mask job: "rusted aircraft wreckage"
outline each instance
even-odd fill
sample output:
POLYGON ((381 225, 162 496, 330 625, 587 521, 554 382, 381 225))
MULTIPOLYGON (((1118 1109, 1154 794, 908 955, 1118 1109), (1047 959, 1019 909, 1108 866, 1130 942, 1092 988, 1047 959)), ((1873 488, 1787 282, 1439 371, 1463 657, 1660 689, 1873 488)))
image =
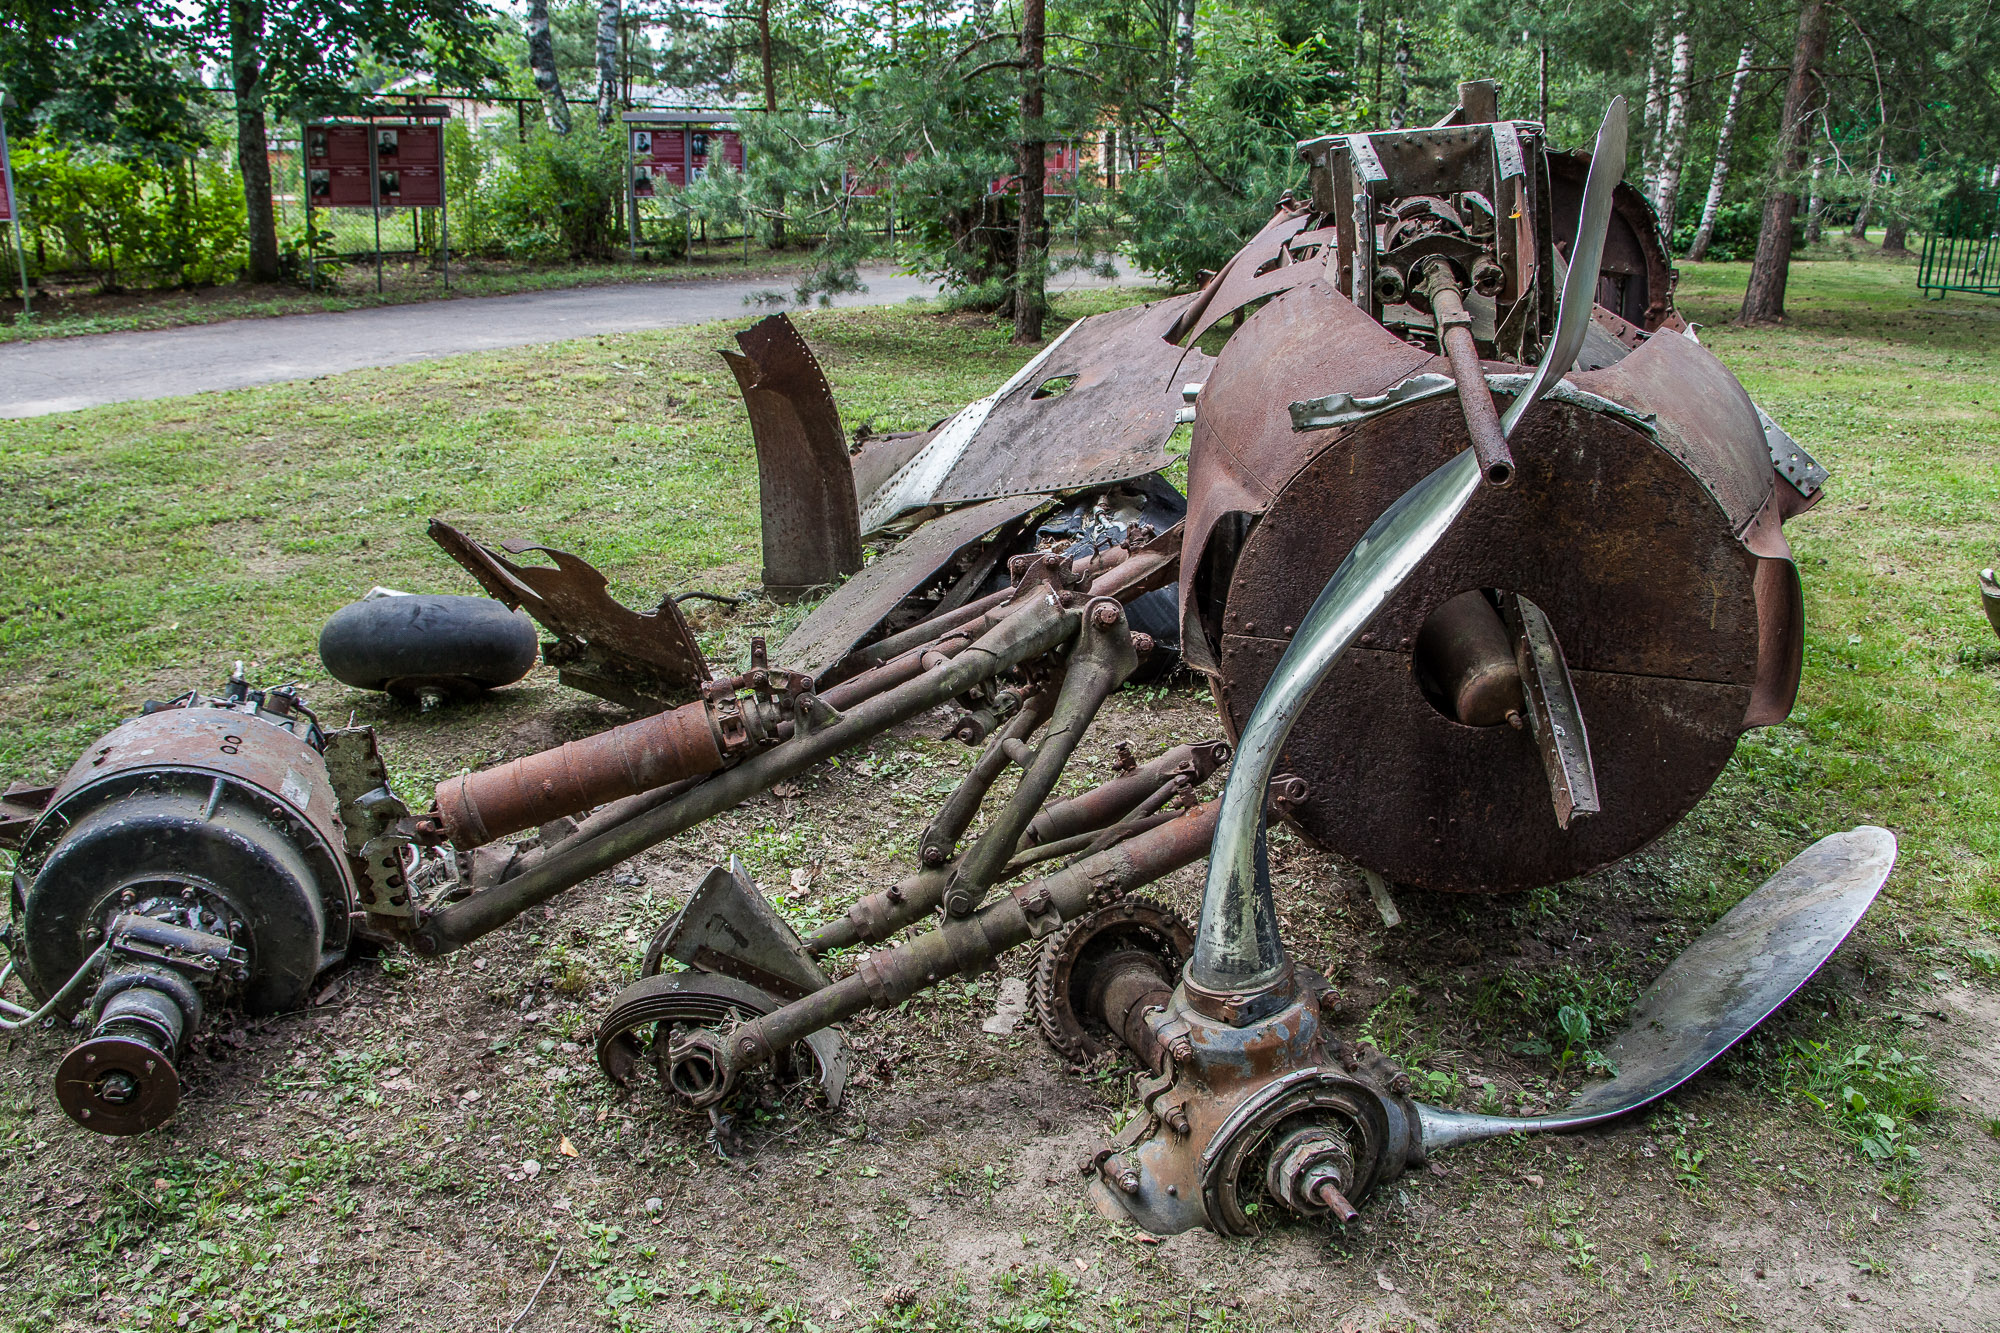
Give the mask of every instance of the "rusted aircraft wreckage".
POLYGON ((613 603, 601 575, 570 554, 522 564, 438 522, 432 534, 494 597, 540 620, 563 681, 650 712, 607 732, 447 781, 415 812, 393 793, 368 728, 324 729, 294 691, 247 685, 151 707, 95 744, 53 791, 8 795, 18 853, 8 945, 41 1011, 90 1024, 55 1072, 61 1105, 86 1128, 130 1134, 161 1123, 180 1098, 174 1061, 209 1012, 285 1010, 364 940, 440 955, 841 752, 941 707, 979 758, 922 833, 919 866, 801 940, 734 864, 710 871, 656 938, 596 1038, 604 1073, 692 1108, 718 1108, 755 1079, 812 1080, 837 1100, 847 1069, 837 1023, 1034 944, 1033 1009, 1049 1042, 1073 1059, 1124 1051, 1146 1068, 1141 1113, 1087 1167, 1101 1206, 1152 1231, 1250 1232, 1282 1213, 1347 1219, 1374 1188, 1443 1147, 1500 1133, 1578 1127, 1628 1112, 1678 1087, 1785 1000, 1846 936, 1890 872, 1894 838, 1867 827, 1821 839, 1754 893, 1659 977, 1608 1056, 1618 1073, 1545 1118, 1477 1116, 1419 1104, 1393 1063, 1322 1025, 1327 983, 1286 953, 1263 847, 1269 812, 1387 881, 1443 892, 1508 892, 1573 877, 1629 854, 1671 827, 1709 789, 1743 730, 1786 717, 1801 673, 1802 598, 1780 524, 1811 506, 1826 475, 1752 401, 1674 312, 1671 268, 1651 213, 1622 177, 1626 108, 1614 102, 1591 156, 1549 151, 1538 124, 1497 120, 1493 84, 1473 82, 1441 125, 1304 142, 1311 184, 1196 293, 1076 321, 999 389, 925 432, 870 437, 851 458, 826 379, 785 318, 764 319, 725 354, 742 388, 759 452, 766 586, 787 597, 839 583, 782 645, 729 676, 705 662, 671 598, 644 615, 613 603), (1174 651, 1211 681, 1234 756, 1219 800, 1196 794, 1230 755, 1219 738, 1179 745, 1076 797, 1049 799, 1107 695, 1174 651), (1207 887, 1193 927, 1138 891, 1206 856, 1207 887), (1186 501, 1162 480, 1178 425, 1190 422, 1186 501), (975 837, 967 832, 1003 775, 1013 779, 975 837), (908 534, 864 568, 863 538, 908 534), (859 944, 874 949, 837 980, 830 969, 859 944))

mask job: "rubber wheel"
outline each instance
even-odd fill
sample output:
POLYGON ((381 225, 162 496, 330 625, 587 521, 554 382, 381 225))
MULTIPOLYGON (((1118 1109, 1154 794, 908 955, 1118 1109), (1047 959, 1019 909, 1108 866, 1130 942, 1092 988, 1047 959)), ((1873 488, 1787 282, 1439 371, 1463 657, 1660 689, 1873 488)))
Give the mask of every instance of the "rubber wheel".
POLYGON ((319 652, 324 667, 336 680, 359 689, 414 693, 419 686, 470 692, 507 685, 522 679, 535 664, 539 645, 535 626, 527 616, 489 598, 453 595, 410 595, 379 598, 350 604, 334 614, 320 631, 319 652))

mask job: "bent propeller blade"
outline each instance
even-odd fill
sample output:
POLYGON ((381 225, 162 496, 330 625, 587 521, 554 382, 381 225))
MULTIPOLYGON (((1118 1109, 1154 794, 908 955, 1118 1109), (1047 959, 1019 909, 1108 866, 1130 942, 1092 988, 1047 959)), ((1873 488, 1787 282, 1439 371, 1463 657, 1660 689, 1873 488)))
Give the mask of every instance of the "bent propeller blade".
POLYGON ((1569 370, 1581 349, 1589 325, 1609 224, 1615 188, 1623 177, 1627 159, 1627 104, 1622 96, 1613 99, 1602 122, 1587 175, 1578 227, 1559 299, 1552 338, 1527 388, 1516 396, 1501 417, 1502 434, 1509 437, 1525 412, 1569 370))
POLYGON ((1489 1116, 1418 1105, 1424 1151, 1516 1132, 1559 1131, 1580 1128, 1623 1116, 1671 1093, 1699 1073, 1789 999, 1816 972, 1846 938, 1878 893, 1894 864, 1898 844, 1889 830, 1865 825, 1815 842, 1721 919, 1669 965, 1641 998, 1632 1022, 1604 1054, 1618 1074, 1609 1081, 1584 1089, 1561 1113, 1538 1117, 1489 1116))

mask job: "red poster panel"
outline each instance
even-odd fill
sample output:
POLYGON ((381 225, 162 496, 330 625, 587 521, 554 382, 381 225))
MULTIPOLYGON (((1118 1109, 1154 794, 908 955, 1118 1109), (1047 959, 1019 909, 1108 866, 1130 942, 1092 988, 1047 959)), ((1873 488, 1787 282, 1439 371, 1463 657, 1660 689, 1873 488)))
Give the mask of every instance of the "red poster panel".
POLYGON ((441 127, 436 125, 399 124, 374 126, 382 203, 404 206, 439 206, 443 204, 443 139, 441 127))
POLYGON ((8 186, 11 180, 11 169, 6 157, 4 143, 0 143, 0 222, 14 221, 14 215, 11 196, 8 186))
POLYGON ((676 188, 687 184, 687 132, 679 127, 657 129, 651 132, 649 162, 653 185, 664 188, 676 188))
POLYGON ((370 127, 357 125, 313 124, 306 127, 306 153, 309 196, 315 207, 370 207, 373 202, 370 174, 370 127))

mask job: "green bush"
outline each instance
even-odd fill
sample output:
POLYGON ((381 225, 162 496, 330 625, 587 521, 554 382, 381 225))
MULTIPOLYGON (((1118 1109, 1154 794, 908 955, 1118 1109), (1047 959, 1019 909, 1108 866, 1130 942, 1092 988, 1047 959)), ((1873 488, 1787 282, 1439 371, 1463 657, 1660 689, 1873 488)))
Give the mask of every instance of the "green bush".
POLYGON ((115 291, 138 279, 192 286, 227 280, 240 271, 245 259, 245 208, 240 177, 227 165, 197 157, 167 166, 145 158, 120 158, 101 151, 68 147, 33 136, 14 145, 13 168, 24 219, 24 241, 41 273, 80 270, 97 274, 105 291, 115 291))
MULTIPOLYGON (((1746 262, 1754 258, 1761 226, 1761 205, 1755 202, 1726 203, 1719 208, 1706 260, 1718 262, 1746 262)), ((1684 255, 1692 244, 1698 228, 1700 213, 1698 208, 1691 216, 1685 215, 1675 228, 1672 247, 1675 254, 1684 255)), ((1803 238, 1802 225, 1798 230, 1798 237, 1803 238)))
POLYGON ((447 138, 447 169, 463 173, 452 203, 463 212, 454 220, 471 240, 466 249, 502 252, 511 257, 592 261, 610 258, 621 240, 617 225, 618 203, 626 184, 626 140, 622 124, 604 129, 582 122, 567 136, 557 136, 538 126, 522 141, 518 135, 495 129, 488 141, 492 156, 480 164, 467 143, 455 149, 447 138))

